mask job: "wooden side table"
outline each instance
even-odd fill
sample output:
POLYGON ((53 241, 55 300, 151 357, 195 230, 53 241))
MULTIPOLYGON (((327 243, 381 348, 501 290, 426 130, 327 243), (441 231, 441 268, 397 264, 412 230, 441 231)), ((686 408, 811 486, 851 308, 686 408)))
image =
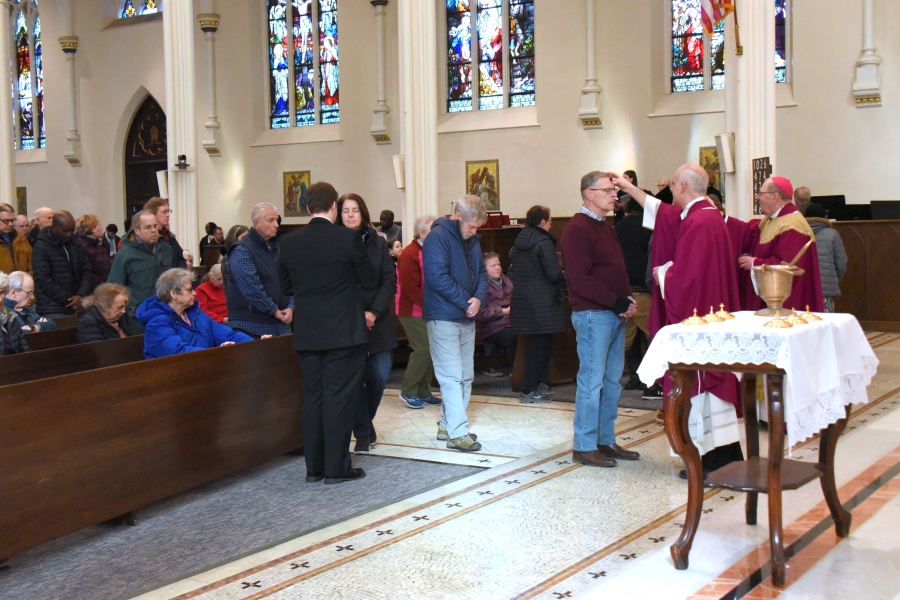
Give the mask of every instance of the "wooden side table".
POLYGON ((754 365, 740 364, 670 364, 669 373, 673 380, 673 389, 664 399, 666 433, 673 450, 683 459, 688 479, 688 502, 685 523, 680 537, 670 548, 676 570, 688 569, 688 557, 702 514, 703 488, 723 488, 747 493, 746 508, 746 523, 756 525, 758 493, 768 494, 769 530, 772 561, 772 581, 777 586, 785 585, 785 560, 782 523, 782 491, 796 489, 819 477, 823 493, 835 524, 837 536, 845 537, 850 533, 851 515, 839 502, 834 477, 834 457, 837 441, 847 424, 850 406, 846 406, 846 416, 822 430, 817 464, 783 458, 785 432, 783 382, 785 371, 771 364, 754 365), (700 455, 690 436, 688 422, 696 371, 721 371, 742 373, 742 397, 747 443, 746 461, 733 462, 709 474, 708 479, 704 482, 700 455), (766 377, 769 433, 769 458, 759 457, 759 429, 756 405, 757 375, 766 377))

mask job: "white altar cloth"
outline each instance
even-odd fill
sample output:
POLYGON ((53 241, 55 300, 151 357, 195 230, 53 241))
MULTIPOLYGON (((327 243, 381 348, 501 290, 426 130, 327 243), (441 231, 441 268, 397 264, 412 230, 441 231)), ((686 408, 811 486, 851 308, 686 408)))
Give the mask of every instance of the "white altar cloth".
POLYGON ((660 330, 652 342, 638 370, 639 377, 648 386, 667 372, 669 364, 772 364, 784 371, 785 417, 790 448, 807 439, 832 423, 845 416, 845 405, 869 402, 866 389, 877 370, 878 360, 857 320, 852 315, 816 313, 824 320, 783 329, 767 328, 763 326, 772 317, 757 317, 751 312, 738 312, 732 320, 700 326, 670 325, 660 330))

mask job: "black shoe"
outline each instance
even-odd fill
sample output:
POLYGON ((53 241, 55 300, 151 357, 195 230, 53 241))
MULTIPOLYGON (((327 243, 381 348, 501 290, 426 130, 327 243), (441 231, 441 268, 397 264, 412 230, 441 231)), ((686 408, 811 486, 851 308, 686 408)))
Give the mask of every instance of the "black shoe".
POLYGON ((372 426, 370 429, 370 448, 375 446, 377 442, 377 434, 375 428, 372 426))
POLYGON ((657 384, 651 387, 646 389, 644 393, 642 394, 642 398, 646 400, 654 400, 663 398, 663 389, 661 385, 657 384))
POLYGON ((307 475, 305 479, 306 483, 316 483, 324 479, 324 475, 307 475))
MULTIPOLYGON (((679 477, 682 479, 687 480, 687 474, 686 470, 682 469, 679 473, 679 477)), ((708 480, 710 472, 709 470, 703 469, 703 481, 708 480)))
POLYGON ((341 477, 335 478, 325 478, 325 485, 332 485, 355 480, 361 479, 366 477, 366 472, 361 468, 352 468, 348 473, 341 477))
POLYGON ((356 443, 354 447, 354 453, 368 453, 370 450, 370 438, 366 436, 361 436, 356 439, 356 443))
POLYGON ((623 387, 624 390, 632 391, 635 390, 646 390, 647 386, 643 384, 640 380, 635 378, 631 378, 623 387))

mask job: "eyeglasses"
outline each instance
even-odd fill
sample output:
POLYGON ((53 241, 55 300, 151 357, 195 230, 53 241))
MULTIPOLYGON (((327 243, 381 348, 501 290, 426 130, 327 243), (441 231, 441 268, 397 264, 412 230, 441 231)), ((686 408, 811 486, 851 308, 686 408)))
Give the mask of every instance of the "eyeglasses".
POLYGON ((606 194, 616 193, 617 189, 615 187, 611 188, 588 188, 592 191, 595 191, 600 192, 606 194))
POLYGON ((34 295, 34 291, 28 291, 20 289, 13 289, 14 292, 17 292, 26 294, 26 296, 32 296, 34 295))
POLYGON ((2 224, 10 225, 16 223, 16 219, 14 218, 12 219, 0 219, 0 222, 4 223, 2 224))

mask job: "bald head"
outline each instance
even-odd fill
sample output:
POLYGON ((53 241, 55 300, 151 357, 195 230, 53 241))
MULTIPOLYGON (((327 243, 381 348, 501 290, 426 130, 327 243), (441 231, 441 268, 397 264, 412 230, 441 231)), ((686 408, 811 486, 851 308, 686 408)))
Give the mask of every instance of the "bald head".
POLYGON ((54 209, 47 207, 42 207, 35 210, 34 215, 37 227, 42 228, 51 226, 54 213, 54 209))
POLYGON ((698 197, 705 196, 708 186, 708 174, 700 165, 694 164, 685 164, 677 169, 673 179, 672 190, 674 203, 683 208, 698 197))
POLYGON ((30 230, 30 222, 26 215, 18 215, 16 218, 16 223, 15 227, 19 235, 26 235, 30 230))
POLYGON ((800 187, 796 189, 795 188, 793 196, 795 203, 798 207, 803 204, 810 202, 811 196, 811 192, 808 187, 800 187))
POLYGON ((54 235, 63 242, 69 241, 74 233, 75 229, 75 220, 69 211, 59 211, 54 214, 52 218, 52 230, 54 235))

